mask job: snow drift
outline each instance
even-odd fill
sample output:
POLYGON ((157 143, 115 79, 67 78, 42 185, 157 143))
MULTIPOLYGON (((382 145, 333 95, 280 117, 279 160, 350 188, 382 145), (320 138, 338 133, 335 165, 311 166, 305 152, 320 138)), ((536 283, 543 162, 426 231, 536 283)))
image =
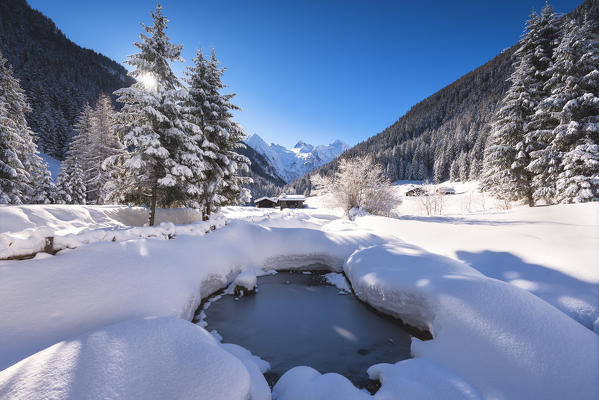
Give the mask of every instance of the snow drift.
POLYGON ((245 366, 239 359, 223 349, 207 331, 179 318, 147 318, 130 320, 60 342, 16 364, 0 373, 0 397, 8 399, 32 399, 36 398, 53 399, 77 398, 94 399, 180 399, 243 400, 248 399, 251 391, 250 376, 245 366))

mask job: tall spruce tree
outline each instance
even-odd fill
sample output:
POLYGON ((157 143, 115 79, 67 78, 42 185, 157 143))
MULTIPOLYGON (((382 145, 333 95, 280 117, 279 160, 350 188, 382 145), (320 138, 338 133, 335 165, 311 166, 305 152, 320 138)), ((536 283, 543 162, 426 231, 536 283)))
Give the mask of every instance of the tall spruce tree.
POLYGON ((70 155, 70 148, 67 152, 67 157, 61 165, 61 170, 58 176, 56 185, 57 187, 57 202, 64 204, 86 204, 86 194, 85 175, 79 163, 79 159, 70 155))
POLYGON ((119 96, 118 101, 125 104, 117 116, 117 127, 124 139, 125 146, 133 150, 121 157, 111 157, 109 165, 113 165, 112 178, 121 181, 107 186, 109 198, 123 198, 128 195, 140 201, 149 202, 150 207, 149 224, 153 226, 155 219, 155 211, 157 204, 166 206, 183 200, 182 190, 186 185, 186 179, 191 179, 193 175, 189 167, 181 162, 183 158, 181 151, 188 140, 188 131, 197 129, 186 119, 180 105, 184 98, 180 82, 171 69, 169 62, 182 61, 180 56, 182 45, 172 44, 166 34, 168 20, 162 13, 162 8, 159 3, 152 15, 153 26, 142 25, 147 34, 140 34, 141 41, 134 43, 140 52, 129 57, 127 63, 135 68, 130 74, 137 81, 131 87, 118 90, 114 93, 119 96), (113 192, 117 187, 120 193, 113 192))
POLYGON ((554 67, 553 62, 560 39, 561 25, 551 6, 546 5, 541 15, 541 23, 538 28, 537 34, 531 44, 532 59, 535 66, 534 72, 538 78, 538 86, 531 87, 539 100, 535 108, 535 112, 525 126, 525 133, 522 145, 526 152, 525 168, 530 177, 530 190, 534 202, 543 201, 550 204, 555 194, 555 177, 557 173, 558 155, 552 148, 553 132, 558 123, 552 109, 547 101, 555 87, 553 76, 554 67))
POLYGON ((93 165, 92 161, 94 140, 92 133, 94 122, 94 109, 87 103, 81 112, 78 116, 74 126, 75 133, 71 140, 57 180, 59 202, 70 204, 87 204, 90 191, 88 188, 90 178, 87 172, 90 171, 93 165))
POLYGON ((535 119, 535 113, 538 105, 546 95, 544 87, 549 77, 548 71, 559 32, 559 22, 552 8, 547 3, 540 16, 534 11, 527 22, 526 29, 515 56, 514 71, 510 77, 511 85, 503 100, 494 122, 485 153, 483 177, 483 188, 490 190, 497 197, 509 200, 518 200, 525 199, 529 206, 533 206, 535 201, 533 194, 532 182, 533 174, 528 168, 532 151, 539 151, 541 144, 539 132, 546 128, 546 120, 535 119))
POLYGON ((221 92, 227 86, 220 80, 226 68, 220 68, 220 63, 216 57, 214 49, 212 49, 210 63, 209 63, 212 79, 212 86, 215 88, 212 113, 208 119, 211 128, 206 133, 210 141, 218 146, 219 152, 218 163, 223 174, 222 179, 212 203, 208 203, 208 216, 214 208, 218 209, 221 206, 247 202, 251 200, 251 193, 242 186, 252 182, 251 178, 239 174, 248 172, 250 162, 248 158, 237 153, 236 149, 246 147, 242 142, 246 135, 241 126, 233 121, 232 110, 241 110, 231 102, 236 94, 222 94, 221 92))
POLYGON ((29 173, 25 168, 19 156, 22 150, 25 146, 14 123, 8 116, 6 103, 2 95, 0 98, 0 198, 0 204, 21 204, 27 197, 28 190, 31 190, 31 178, 29 173))
POLYGON ((594 33, 596 22, 586 17, 582 25, 571 21, 556 53, 552 81, 552 94, 547 100, 557 121, 557 125, 553 131, 553 141, 550 146, 552 154, 558 154, 557 162, 559 162, 555 182, 555 201, 565 203, 599 200, 599 41, 594 33))
POLYGON ((12 69, 0 53, 0 194, 0 203, 18 204, 25 203, 49 203, 53 201, 55 189, 45 162, 38 156, 37 147, 34 142, 34 134, 30 129, 26 120, 26 116, 31 110, 24 93, 13 73, 12 69))
POLYGON ((221 206, 240 202, 249 201, 249 191, 241 186, 252 182, 250 178, 238 176, 240 172, 248 170, 250 160, 234 151, 244 145, 240 142, 246 137, 241 127, 233 121, 232 111, 240 108, 231 103, 234 94, 222 94, 221 90, 226 87, 221 79, 225 69, 221 68, 213 50, 210 59, 204 58, 202 52, 198 51, 194 60, 194 66, 188 68, 186 81, 189 86, 188 111, 194 119, 193 122, 198 124, 204 134, 203 146, 206 169, 203 174, 203 182, 200 202, 203 208, 203 215, 208 216, 221 206))

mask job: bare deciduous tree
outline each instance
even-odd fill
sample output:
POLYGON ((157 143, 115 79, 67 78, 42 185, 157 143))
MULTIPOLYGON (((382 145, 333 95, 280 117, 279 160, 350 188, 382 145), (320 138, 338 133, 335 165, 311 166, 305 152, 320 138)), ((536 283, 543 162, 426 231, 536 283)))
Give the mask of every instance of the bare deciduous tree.
POLYGON ((359 209, 377 215, 390 216, 394 208, 401 204, 401 199, 396 192, 392 184, 385 175, 380 165, 375 163, 370 155, 358 157, 340 159, 337 171, 333 176, 324 176, 316 175, 311 178, 315 194, 322 196, 327 206, 343 208, 348 216, 351 209, 359 209))
POLYGON ((427 181, 422 187, 423 193, 417 197, 421 206, 421 207, 427 216, 436 215, 443 215, 444 199, 443 194, 436 190, 434 185, 427 181))

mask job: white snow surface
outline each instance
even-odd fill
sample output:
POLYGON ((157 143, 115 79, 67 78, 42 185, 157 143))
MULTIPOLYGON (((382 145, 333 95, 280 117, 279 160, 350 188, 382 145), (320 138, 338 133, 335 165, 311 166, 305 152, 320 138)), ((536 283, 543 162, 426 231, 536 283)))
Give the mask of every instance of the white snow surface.
POLYGON ((55 182, 60 172, 61 165, 61 161, 60 161, 56 159, 51 156, 44 153, 40 153, 38 154, 47 165, 52 179, 55 182))
POLYGON ((324 275, 325 278, 328 283, 336 287, 341 291, 344 292, 351 292, 351 288, 343 274, 334 272, 332 272, 324 275))
POLYGON ((242 287, 248 290, 254 290, 256 286, 257 281, 257 277, 255 272, 250 270, 245 270, 237 275, 234 281, 232 286, 235 287, 237 286, 242 287))
POLYGON ((328 145, 321 145, 315 146, 299 141, 293 148, 289 149, 273 143, 267 144, 258 134, 252 134, 245 140, 246 144, 253 148, 256 151, 266 157, 277 172, 277 174, 287 182, 290 182, 329 162, 347 150, 350 147, 339 139, 328 145))
POLYGON ((183 399, 246 400, 251 392, 250 375, 242 360, 217 343, 209 333, 197 326, 178 318, 147 318, 129 320, 57 343, 14 365, 0 373, 0 398, 7 399, 135 399, 183 399))
MULTIPOLYGON (((147 392, 149 398, 185 398, 183 391, 191 381, 195 398, 270 398, 271 394, 261 374, 268 366, 239 346, 217 343, 201 326, 188 324, 201 299, 233 282, 240 272, 252 277, 271 269, 304 269, 315 262, 330 265, 330 272, 345 272, 357 296, 372 306, 417 327, 429 329, 435 337, 426 343, 413 338, 411 359, 392 364, 377 364, 367 370, 371 378, 381 380, 382 388, 372 396, 338 374, 322 374, 305 365, 289 370, 273 388, 272 397, 281 400, 306 399, 528 399, 599 398, 599 337, 592 329, 599 329, 599 307, 597 303, 599 244, 599 203, 528 208, 516 206, 508 210, 493 209, 485 199, 485 210, 460 211, 465 196, 476 198, 475 185, 454 185, 458 194, 447 196, 444 215, 423 216, 411 197, 398 208, 400 218, 357 216, 353 222, 340 217, 339 211, 320 208, 318 199, 308 199, 309 208, 284 212, 241 207, 225 208, 222 213, 230 222, 205 236, 176 235, 172 241, 145 237, 113 242, 97 242, 24 261, 0 261, 0 369, 0 398, 77 398, 85 386, 99 397, 124 398, 147 392), (152 388, 159 385, 163 376, 170 381, 183 383, 160 386, 152 397, 152 388), (207 379, 187 378, 195 373, 207 379)), ((0 225, 4 215, 18 214, 19 207, 0 207, 0 225)), ((16 231, 36 227, 14 224, 16 231)), ((49 226, 43 217, 33 224, 49 226)), ((124 225, 100 229, 123 229, 124 225)))

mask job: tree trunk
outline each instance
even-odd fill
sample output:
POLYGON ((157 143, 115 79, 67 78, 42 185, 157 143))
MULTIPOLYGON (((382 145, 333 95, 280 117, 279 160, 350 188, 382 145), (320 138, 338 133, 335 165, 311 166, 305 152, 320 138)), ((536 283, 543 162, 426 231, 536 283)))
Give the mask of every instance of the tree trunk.
POLYGON ((527 174, 526 176, 527 182, 527 186, 526 195, 527 203, 529 207, 534 207, 535 203, 533 196, 533 191, 530 184, 532 180, 531 176, 527 174))
POLYGON ((527 202, 529 207, 534 207, 535 204, 534 201, 531 191, 527 191, 527 202))
POLYGON ((152 189, 151 200, 149 218, 149 226, 154 226, 155 221, 155 217, 157 198, 157 176, 155 172, 154 175, 152 182, 152 189))

